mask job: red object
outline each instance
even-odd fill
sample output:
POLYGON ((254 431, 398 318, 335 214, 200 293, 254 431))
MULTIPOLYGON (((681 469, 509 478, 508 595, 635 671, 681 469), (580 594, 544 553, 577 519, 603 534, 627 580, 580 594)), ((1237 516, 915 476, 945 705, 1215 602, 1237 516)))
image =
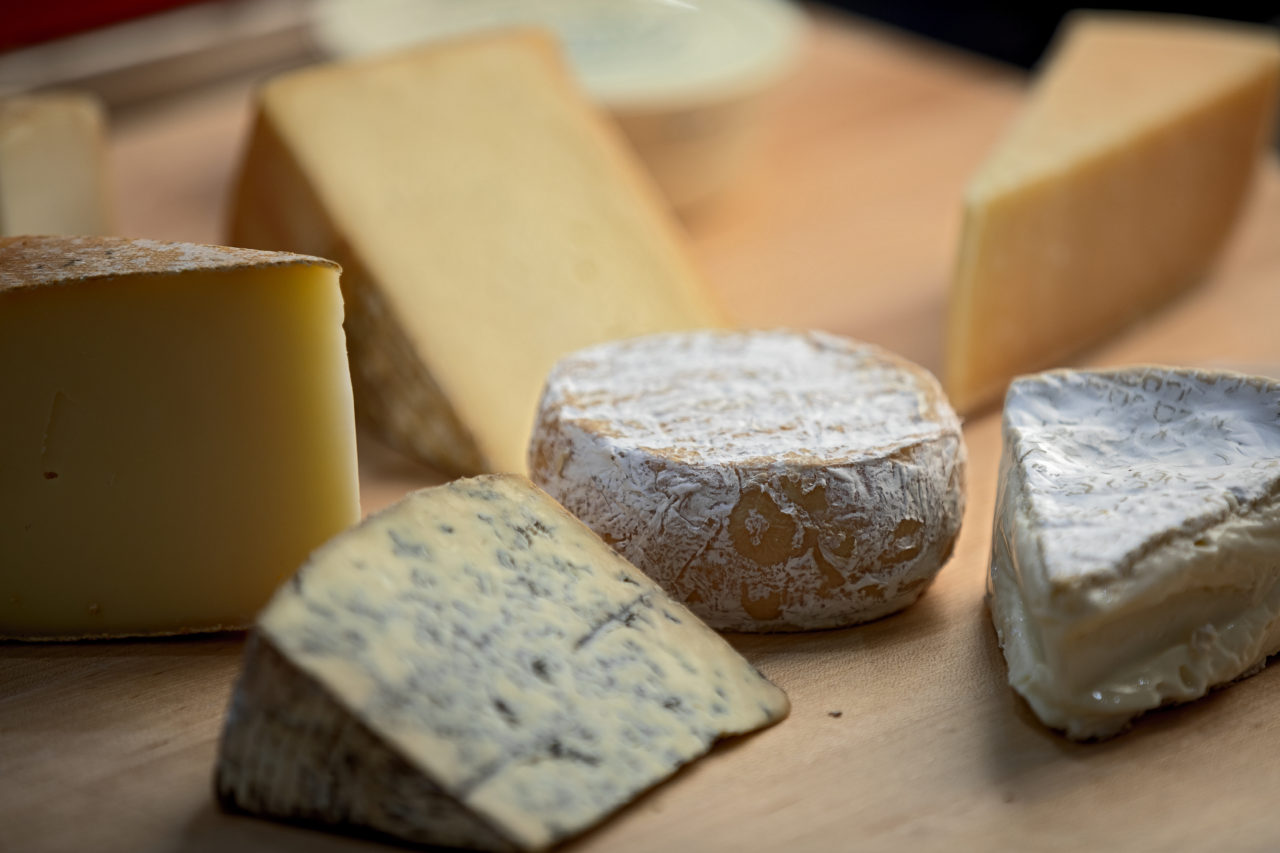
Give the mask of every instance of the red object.
POLYGON ((36 44, 181 6, 192 4, 195 0, 86 0, 46 0, 42 2, 28 2, 24 0, 6 0, 0 7, 0 51, 36 44))

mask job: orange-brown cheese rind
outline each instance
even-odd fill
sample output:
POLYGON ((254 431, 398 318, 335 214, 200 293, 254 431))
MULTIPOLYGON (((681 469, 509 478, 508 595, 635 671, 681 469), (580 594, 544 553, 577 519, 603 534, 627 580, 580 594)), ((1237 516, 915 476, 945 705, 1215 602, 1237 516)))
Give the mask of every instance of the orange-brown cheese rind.
POLYGON ((950 556, 963 514, 965 449, 958 419, 929 372, 879 348, 824 333, 703 331, 652 336, 593 347, 563 359, 548 378, 529 452, 532 478, 714 628, 754 632, 810 630, 855 624, 893 613, 916 600, 950 556))

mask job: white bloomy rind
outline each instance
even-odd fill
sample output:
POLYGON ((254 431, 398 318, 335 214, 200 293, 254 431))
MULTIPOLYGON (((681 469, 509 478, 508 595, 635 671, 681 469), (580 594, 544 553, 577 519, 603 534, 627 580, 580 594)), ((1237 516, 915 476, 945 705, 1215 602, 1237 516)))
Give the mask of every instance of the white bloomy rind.
POLYGON ((878 618, 914 602, 951 553, 962 517, 965 451, 959 421, 930 373, 881 349, 829 334, 780 331, 703 331, 650 336, 592 347, 561 360, 548 378, 530 448, 531 477, 712 626, 724 630, 785 631, 838 627, 878 618))
POLYGON ((1009 667, 1010 684, 1025 698, 1042 721, 1076 739, 1107 737, 1121 731, 1135 716, 1164 704, 1188 701, 1260 667, 1280 646, 1280 384, 1260 377, 1156 367, 1141 367, 1107 372, 1056 371, 1017 380, 1010 389, 1004 411, 1004 441, 990 571, 991 611, 1009 667))

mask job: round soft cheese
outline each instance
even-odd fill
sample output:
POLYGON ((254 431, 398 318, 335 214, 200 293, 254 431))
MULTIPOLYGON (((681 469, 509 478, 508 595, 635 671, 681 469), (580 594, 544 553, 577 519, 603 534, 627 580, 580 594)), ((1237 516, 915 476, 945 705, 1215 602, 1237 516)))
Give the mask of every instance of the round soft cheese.
POLYGON ((958 419, 931 373, 882 349, 825 333, 777 331, 702 331, 651 336, 594 346, 561 359, 549 376, 529 449, 531 477, 625 556, 716 629, 758 632, 821 629, 860 623, 895 612, 916 600, 950 555, 963 513, 965 448, 958 419))

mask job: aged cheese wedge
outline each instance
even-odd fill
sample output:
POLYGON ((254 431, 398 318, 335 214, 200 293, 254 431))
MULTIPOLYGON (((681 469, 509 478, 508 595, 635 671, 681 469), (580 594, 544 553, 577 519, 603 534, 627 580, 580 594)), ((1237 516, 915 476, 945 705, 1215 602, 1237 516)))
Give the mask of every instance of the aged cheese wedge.
POLYGON ((886 615, 912 603, 936 575, 952 550, 963 512, 965 449, 958 420, 933 377, 921 368, 880 349, 824 333, 706 331, 658 335, 592 347, 562 359, 549 377, 529 451, 533 479, 714 628, 743 631, 791 631, 848 625, 886 615))
POLYGON ((616 132, 598 117, 572 83, 549 38, 528 31, 471 38, 374 60, 307 69, 279 79, 264 89, 235 204, 232 243, 330 256, 342 263, 357 408, 401 448, 450 471, 524 471, 524 452, 542 382, 556 358, 572 349, 616 337, 721 323, 686 255, 673 222, 616 132))
POLYGON ((249 645, 223 733, 215 786, 224 805, 264 815, 376 830, 411 842, 501 850, 540 850, 592 825, 704 752, 721 736, 744 733, 780 720, 788 712, 787 698, 729 646, 524 477, 492 474, 414 493, 320 548, 264 610, 249 645))
POLYGON ((1107 737, 1123 729, 1135 716, 1161 705, 1195 699, 1211 688, 1254 671, 1280 649, 1280 383, 1247 375, 1152 367, 1097 372, 1051 372, 1014 381, 1004 410, 1004 439, 990 569, 990 608, 1009 667, 1009 681, 1044 722, 1076 739, 1107 737))
POLYGON ((115 238, 25 237, 0 241, 0 638, 51 639, 173 633, 247 626, 281 580, 315 547, 359 518, 353 411, 344 342, 338 268, 326 260, 285 254, 115 238))
POLYGON ((1199 19, 1090 13, 1073 17, 1031 93, 1024 112, 967 189, 959 264, 951 299, 944 381, 951 399, 961 412, 998 400, 1014 375, 1047 367, 1115 331, 1203 277, 1236 219, 1261 147, 1271 132, 1280 76, 1280 42, 1273 31, 1223 25, 1199 19))
POLYGON ((106 174, 105 139, 105 116, 100 102, 89 94, 68 92, 39 95, 17 96, 0 101, 0 235, 45 234, 92 235, 109 234, 113 229, 106 174))

